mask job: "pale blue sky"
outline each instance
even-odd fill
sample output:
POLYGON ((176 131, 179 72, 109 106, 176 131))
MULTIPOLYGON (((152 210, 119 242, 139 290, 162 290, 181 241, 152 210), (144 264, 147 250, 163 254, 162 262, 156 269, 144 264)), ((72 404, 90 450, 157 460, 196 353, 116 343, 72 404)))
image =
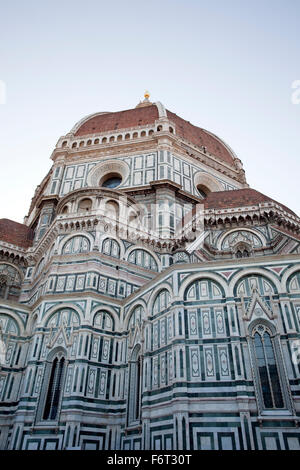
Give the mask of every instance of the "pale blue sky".
POLYGON ((218 135, 231 146, 243 163, 249 185, 288 206, 300 216, 300 131, 300 104, 291 104, 292 83, 300 78, 300 0, 221 0, 199 1, 185 0, 137 1, 55 0, 42 2, 34 0, 4 0, 1 5, 0 42, 0 79, 6 83, 7 95, 6 104, 0 104, 0 145, 2 174, 1 183, 0 216, 22 222, 29 209, 30 201, 36 187, 49 170, 52 163, 49 157, 59 137, 69 131, 75 123, 87 114, 99 111, 115 111, 132 108, 142 99, 144 90, 149 89, 152 101, 160 101, 169 109, 185 119, 218 135))

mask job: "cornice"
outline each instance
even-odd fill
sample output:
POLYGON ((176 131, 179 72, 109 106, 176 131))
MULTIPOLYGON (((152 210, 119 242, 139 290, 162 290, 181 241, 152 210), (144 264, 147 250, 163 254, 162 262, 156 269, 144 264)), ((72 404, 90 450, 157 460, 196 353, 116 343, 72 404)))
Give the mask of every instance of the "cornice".
POLYGON ((124 300, 124 304, 130 303, 136 296, 140 296, 145 292, 150 289, 152 285, 159 283, 162 279, 172 275, 177 271, 191 271, 195 270, 199 273, 226 268, 226 271, 237 268, 240 269, 250 267, 255 267, 262 268, 262 258, 263 260, 263 269, 269 264, 280 263, 280 264, 287 263, 300 262, 300 254, 291 254, 285 255, 279 254, 281 255, 267 255, 263 257, 260 256, 248 258, 228 259, 221 260, 203 261, 200 263, 187 263, 173 264, 160 273, 152 280, 145 284, 136 291, 126 298, 126 303, 124 300))
POLYGON ((130 197, 124 194, 123 190, 118 190, 102 187, 96 187, 90 186, 92 187, 86 187, 77 189, 72 191, 68 193, 60 199, 56 209, 58 213, 66 203, 82 195, 90 196, 95 195, 102 197, 114 198, 118 200, 122 198, 122 197, 126 197, 127 202, 131 205, 138 205, 137 201, 130 197))
MULTIPOLYGON (((74 136, 70 134, 64 137, 69 139, 70 143, 70 147, 56 147, 51 155, 51 159, 55 161, 57 156, 63 156, 67 160, 71 160, 73 155, 83 154, 86 157, 91 154, 105 153, 109 155, 115 154, 119 152, 124 152, 124 148, 130 150, 133 146, 135 150, 147 149, 144 144, 155 141, 157 146, 164 137, 168 139, 170 148, 175 147, 179 152, 183 150, 193 159, 200 161, 209 167, 237 181, 247 187, 244 170, 240 168, 241 164, 240 160, 233 154, 233 166, 214 155, 193 144, 184 138, 177 135, 166 130, 155 131, 152 136, 147 136, 112 142, 108 142, 104 144, 93 144, 90 146, 78 147, 72 150, 71 146, 73 142, 91 140, 97 138, 109 137, 114 135, 123 134, 127 132, 138 131, 155 127, 161 120, 161 118, 151 125, 139 126, 120 129, 116 132, 115 131, 92 134, 88 134, 84 136, 74 136), (239 160, 239 165, 234 161, 239 160), (121 150, 116 150, 121 147, 121 150)), ((176 129, 176 124, 165 116, 162 120, 167 120, 170 125, 176 129)), ((222 145, 224 145, 229 149, 222 140, 218 139, 222 145)), ((64 138, 63 136, 59 139, 59 143, 64 138)))
MULTIPOLYGON (((191 214, 190 218, 185 217, 183 230, 175 236, 170 238, 160 238, 156 231, 149 232, 121 222, 106 218, 105 215, 92 211, 88 214, 81 215, 77 214, 58 215, 39 242, 24 253, 24 256, 30 264, 43 255, 58 234, 75 232, 79 230, 94 230, 98 224, 102 225, 103 229, 108 235, 118 233, 119 237, 134 243, 139 243, 155 251, 163 253, 170 253, 179 248, 185 246, 186 236, 195 231, 195 227, 204 220, 204 230, 224 229, 258 225, 262 222, 270 224, 280 231, 280 226, 291 236, 297 239, 300 235, 300 223, 298 218, 287 212, 279 205, 270 201, 253 206, 241 207, 230 209, 201 209, 196 216, 191 214)), ((181 190, 176 183, 160 181, 152 183, 148 187, 140 188, 141 192, 155 191, 156 188, 168 183, 168 187, 189 200, 203 204, 203 200, 196 199, 181 190)), ((83 188, 68 194, 60 202, 59 208, 68 200, 80 194, 88 194, 92 191, 102 192, 101 188, 83 188)), ((119 198, 126 194, 134 193, 129 190, 125 193, 119 191, 106 189, 106 193, 119 198)), ((131 198, 130 202, 135 205, 139 204, 131 198)))
MULTIPOLYGON (((186 263, 174 264, 159 273, 130 295, 124 299, 113 298, 87 289, 83 292, 75 292, 48 294, 39 297, 35 303, 30 306, 24 303, 20 303, 13 301, 2 300, 1 303, 4 307, 22 310, 29 312, 33 311, 44 302, 48 301, 52 302, 64 300, 67 294, 68 299, 85 299, 88 297, 98 301, 113 304, 121 308, 132 302, 136 297, 140 297, 154 285, 166 278, 170 277, 178 271, 182 272, 187 271, 191 273, 196 270, 199 274, 211 271, 221 270, 225 268, 228 270, 233 269, 262 268, 262 256, 253 256, 250 258, 229 259, 206 261, 199 263, 186 263)), ((300 262, 300 254, 273 255, 265 255, 263 259, 263 268, 268 268, 269 265, 284 264, 288 265, 300 262)))
POLYGON ((6 300, 2 298, 1 299, 1 309, 6 308, 16 310, 22 310, 26 312, 26 313, 30 313, 32 311, 32 307, 28 305, 18 302, 11 300, 6 300))

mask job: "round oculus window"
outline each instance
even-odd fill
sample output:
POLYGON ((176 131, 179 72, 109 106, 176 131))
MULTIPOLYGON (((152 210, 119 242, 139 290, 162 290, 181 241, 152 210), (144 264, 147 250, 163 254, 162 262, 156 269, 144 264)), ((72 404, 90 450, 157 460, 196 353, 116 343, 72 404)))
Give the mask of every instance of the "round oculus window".
POLYGON ((104 181, 103 180, 102 186, 108 188, 114 188, 118 187, 121 183, 122 182, 122 178, 118 176, 112 176, 114 177, 110 177, 104 181))

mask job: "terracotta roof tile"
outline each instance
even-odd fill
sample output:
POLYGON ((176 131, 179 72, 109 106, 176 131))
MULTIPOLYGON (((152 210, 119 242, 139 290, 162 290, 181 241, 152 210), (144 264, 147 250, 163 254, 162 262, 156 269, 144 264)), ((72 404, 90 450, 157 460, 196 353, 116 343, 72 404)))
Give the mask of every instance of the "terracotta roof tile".
POLYGON ((261 203, 270 202, 275 203, 281 206, 284 210, 297 217, 298 217, 294 212, 282 204, 259 192, 253 189, 249 188, 242 189, 226 191, 214 192, 210 192, 207 196, 203 201, 205 209, 221 209, 250 206, 253 205, 257 205, 261 203))
POLYGON ((100 132, 113 131, 133 127, 141 126, 154 123, 159 118, 158 111, 156 104, 146 107, 136 108, 119 112, 101 114, 86 121, 81 125, 75 134, 75 136, 83 136, 88 134, 92 134, 100 132))
POLYGON ((228 149, 216 138, 203 129, 200 128, 183 119, 175 114, 167 110, 167 115, 170 120, 173 121, 176 126, 176 134, 188 141, 200 147, 205 146, 208 152, 218 157, 222 160, 232 165, 233 163, 233 159, 228 149))
POLYGON ((0 240, 7 243, 16 245, 20 247, 27 248, 32 246, 33 236, 33 231, 27 226, 8 219, 0 219, 0 240))
MULTIPOLYGON (((148 106, 135 108, 124 111, 100 114, 86 120, 77 130, 75 134, 76 137, 103 132, 116 131, 127 128, 153 124, 159 117, 157 105, 153 104, 148 106)), ((194 125, 178 116, 170 111, 166 110, 167 116, 176 126, 176 134, 199 147, 206 146, 207 152, 216 156, 228 164, 233 165, 233 158, 226 146, 215 137, 208 132, 194 125)))

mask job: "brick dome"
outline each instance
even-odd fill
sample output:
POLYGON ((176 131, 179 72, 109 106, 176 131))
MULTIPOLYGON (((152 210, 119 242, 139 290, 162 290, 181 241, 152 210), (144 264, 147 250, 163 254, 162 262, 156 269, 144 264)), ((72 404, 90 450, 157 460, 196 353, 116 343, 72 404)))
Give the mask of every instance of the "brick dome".
POLYGON ((234 166, 234 160, 235 156, 231 150, 223 141, 213 134, 192 124, 170 111, 165 109, 161 103, 149 103, 150 104, 131 109, 117 112, 106 112, 98 113, 88 116, 77 123, 71 131, 76 137, 112 131, 120 131, 125 129, 151 125, 155 126, 156 122, 159 118, 167 118, 175 127, 176 135, 198 147, 215 156, 229 165, 234 166))

